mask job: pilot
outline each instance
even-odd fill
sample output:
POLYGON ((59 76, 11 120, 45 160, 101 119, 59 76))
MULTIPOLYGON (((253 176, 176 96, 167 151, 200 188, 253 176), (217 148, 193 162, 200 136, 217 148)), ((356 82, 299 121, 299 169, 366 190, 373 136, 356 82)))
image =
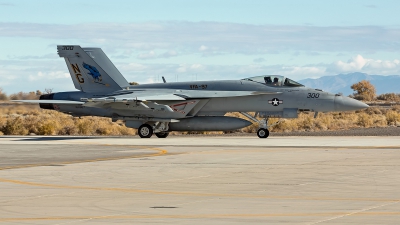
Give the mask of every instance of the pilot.
POLYGON ((269 77, 264 77, 265 83, 267 84, 271 84, 272 82, 271 78, 268 76, 269 77))
POLYGON ((279 86, 279 79, 276 77, 275 76, 273 83, 274 86, 279 86))

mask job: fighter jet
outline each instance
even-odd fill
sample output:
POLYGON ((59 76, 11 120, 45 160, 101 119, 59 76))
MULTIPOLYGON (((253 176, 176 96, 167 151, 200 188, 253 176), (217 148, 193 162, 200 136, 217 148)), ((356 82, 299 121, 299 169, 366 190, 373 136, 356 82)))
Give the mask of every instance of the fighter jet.
POLYGON ((63 92, 41 95, 39 100, 27 100, 23 102, 39 103, 41 108, 55 110, 75 116, 96 116, 112 118, 112 121, 123 120, 126 126, 138 129, 138 133, 141 138, 149 138, 154 134, 159 138, 166 138, 170 131, 223 131, 239 129, 250 125, 254 122, 259 124, 257 134, 259 138, 266 138, 270 135, 268 129, 275 124, 268 124, 268 118, 297 118, 300 111, 308 111, 315 112, 315 116, 320 112, 357 110, 367 108, 368 105, 354 99, 337 94, 328 93, 321 90, 307 87, 286 77, 278 75, 265 75, 236 80, 196 81, 186 82, 169 82, 159 83, 136 85, 130 85, 106 55, 100 48, 83 48, 78 45, 57 45, 59 56, 64 58, 73 82, 77 91, 63 92), (250 120, 245 120, 240 118, 224 116, 228 112, 239 112, 250 120), (248 114, 255 111, 255 115, 248 114))

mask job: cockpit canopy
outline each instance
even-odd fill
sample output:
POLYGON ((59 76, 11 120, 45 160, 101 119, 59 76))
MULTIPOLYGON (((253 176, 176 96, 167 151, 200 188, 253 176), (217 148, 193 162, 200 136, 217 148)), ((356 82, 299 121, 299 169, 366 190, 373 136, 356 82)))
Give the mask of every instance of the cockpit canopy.
POLYGON ((261 83, 270 86, 279 86, 294 87, 298 87, 305 86, 301 84, 283 76, 277 75, 262 75, 264 76, 259 76, 242 79, 243 80, 251 81, 261 83))

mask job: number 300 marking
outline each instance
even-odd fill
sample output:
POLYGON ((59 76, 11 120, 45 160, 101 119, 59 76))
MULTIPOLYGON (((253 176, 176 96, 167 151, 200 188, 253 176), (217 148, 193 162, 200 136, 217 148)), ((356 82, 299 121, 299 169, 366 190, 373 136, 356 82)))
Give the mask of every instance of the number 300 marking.
POLYGON ((74 48, 74 46, 62 46, 62 50, 73 50, 74 48))
POLYGON ((319 98, 320 94, 318 93, 308 93, 307 98, 319 98))

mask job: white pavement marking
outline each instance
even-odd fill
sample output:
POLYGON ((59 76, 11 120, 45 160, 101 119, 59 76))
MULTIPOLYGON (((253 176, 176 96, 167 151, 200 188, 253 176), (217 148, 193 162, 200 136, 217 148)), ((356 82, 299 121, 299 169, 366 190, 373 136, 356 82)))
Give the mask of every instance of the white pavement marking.
POLYGON ((372 209, 380 208, 385 206, 392 205, 399 203, 400 201, 394 201, 396 202, 385 203, 387 204, 382 204, 380 205, 367 208, 366 208, 352 212, 338 216, 322 220, 316 222, 308 223, 306 224, 308 225, 312 225, 325 222, 342 218, 348 216, 355 215, 355 214, 371 210, 372 209))

